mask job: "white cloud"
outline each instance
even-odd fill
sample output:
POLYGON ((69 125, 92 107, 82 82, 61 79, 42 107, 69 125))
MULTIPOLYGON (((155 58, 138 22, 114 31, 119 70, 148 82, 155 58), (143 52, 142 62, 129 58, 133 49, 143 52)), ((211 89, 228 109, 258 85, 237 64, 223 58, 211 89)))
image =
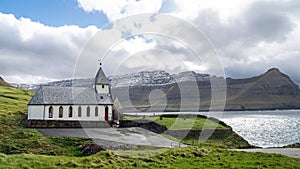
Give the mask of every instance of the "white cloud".
POLYGON ((233 17, 237 16, 243 11, 244 11, 247 6, 252 3, 259 0, 222 0, 224 1, 216 0, 190 0, 186 1, 178 0, 174 0, 174 4, 175 3, 177 8, 178 9, 173 12, 169 12, 173 15, 191 21, 192 23, 194 19, 198 17, 198 13, 204 10, 208 9, 219 13, 220 17, 223 22, 227 22, 229 20, 233 17))
POLYGON ((152 49, 156 46, 156 42, 155 41, 151 41, 147 42, 148 40, 147 38, 140 36, 134 36, 129 39, 125 40, 124 40, 118 44, 113 48, 112 49, 113 52, 118 52, 120 50, 125 50, 128 55, 129 55, 142 51, 152 49))
MULTIPOLYGON (((300 73, 298 69, 299 58, 300 28, 300 3, 296 0, 269 0, 265 1, 253 0, 228 0, 224 1, 216 0, 190 0, 186 1, 178 0, 142 0, 138 1, 132 0, 123 1, 111 0, 77 0, 80 7, 87 12, 101 11, 112 21, 136 14, 161 12, 182 18, 196 25, 213 43, 221 57, 227 76, 240 77, 252 76, 261 73, 271 67, 277 67, 292 76, 300 84, 300 73)), ((15 79, 19 81, 27 81, 35 77, 41 81, 49 79, 60 79, 72 76, 72 70, 81 49, 85 43, 98 29, 93 26, 82 28, 74 26, 50 27, 26 18, 16 19, 14 16, 0 13, 0 73, 7 79, 15 79)), ((177 42, 172 42, 168 39, 155 39, 136 36, 124 41, 112 50, 112 56, 108 63, 108 72, 113 72, 113 67, 120 64, 124 56, 131 56, 130 62, 126 62, 127 68, 134 68, 138 69, 144 66, 173 70, 193 69, 200 72, 203 68, 200 64, 195 64, 195 59, 177 42), (169 62, 171 57, 180 57, 174 63, 169 62), (144 52, 153 49, 159 49, 154 52, 152 50, 147 57, 144 52), (166 57, 158 57, 160 50, 168 51, 160 53, 166 57), (138 59, 137 54, 143 55, 138 59)), ((142 21, 138 26, 144 26, 142 21)), ((181 31, 179 26, 177 31, 181 31)))
POLYGON ((1 36, 0 41, 0 74, 11 82, 21 82, 34 83, 38 81, 44 81, 50 79, 56 79, 71 78, 76 59, 80 53, 80 51, 84 44, 98 29, 94 26, 90 26, 86 28, 82 28, 75 26, 49 27, 37 22, 34 22, 27 18, 16 19, 14 15, 0 13, 0 32, 1 36), (32 80, 34 76, 38 80, 32 80))
POLYGON ((178 73, 190 70, 199 72, 206 73, 207 69, 203 65, 206 63, 202 63, 197 56, 193 53, 193 51, 180 42, 174 39, 169 38, 165 36, 157 35, 146 35, 142 36, 136 35, 138 36, 133 36, 129 39, 123 41, 112 48, 106 57, 104 61, 109 62, 114 69, 112 72, 115 74, 123 74, 141 71, 144 70, 149 70, 155 69, 168 71, 170 73, 178 73), (113 64, 110 63, 114 60, 113 64))
POLYGON ((271 1, 256 1, 249 4, 240 10, 234 11, 239 15, 231 13, 229 18, 225 19, 222 19, 222 15, 227 8, 225 4, 223 9, 217 10, 213 10, 213 8, 209 8, 198 12, 197 17, 192 21, 197 25, 199 29, 203 31, 216 47, 218 52, 221 54, 221 60, 228 76, 240 78, 257 75, 272 67, 276 67, 288 74, 296 81, 299 82, 300 78, 299 71, 295 62, 296 58, 300 58, 298 51, 300 50, 298 45, 300 42, 300 26, 299 28, 300 15, 291 9, 300 8, 299 3, 295 1, 283 1, 273 0, 271 1))
POLYGON ((202 65, 196 64, 193 62, 188 61, 184 61, 184 63, 188 69, 188 70, 193 71, 199 72, 203 72, 207 71, 207 68, 206 67, 202 65))
POLYGON ((101 11, 107 16, 110 21, 114 21, 118 19, 132 15, 144 13, 154 13, 158 12, 161 6, 162 2, 162 0, 77 0, 80 7, 87 12, 100 11, 101 11))
POLYGON ((147 50, 141 51, 125 57, 119 62, 116 63, 114 69, 113 75, 120 75, 148 70, 163 70, 168 72, 171 74, 175 73, 179 73, 183 71, 190 70, 190 65, 185 63, 184 58, 185 56, 177 54, 175 54, 171 52, 166 50, 154 49, 151 49, 147 50))

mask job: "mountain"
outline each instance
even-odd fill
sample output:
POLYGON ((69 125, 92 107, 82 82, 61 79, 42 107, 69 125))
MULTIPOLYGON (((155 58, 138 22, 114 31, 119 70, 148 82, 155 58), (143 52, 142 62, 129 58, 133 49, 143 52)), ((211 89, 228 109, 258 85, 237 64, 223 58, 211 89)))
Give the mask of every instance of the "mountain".
POLYGON ((232 79, 230 78, 226 79, 227 83, 227 92, 228 96, 227 98, 226 109, 238 110, 240 109, 244 110, 261 109, 295 109, 300 108, 300 93, 299 86, 294 83, 286 74, 284 74, 277 69, 274 68, 269 70, 265 73, 259 76, 254 77, 246 79, 232 79))
MULTIPOLYGON (((165 72, 161 73, 157 77, 157 72, 147 72, 146 75, 141 71, 140 74, 136 74, 133 76, 126 76, 122 77, 121 83, 113 83, 112 94, 119 98, 120 102, 126 105, 132 104, 134 108, 123 106, 126 111, 136 111, 133 109, 137 109, 140 111, 176 111, 180 110, 187 111, 208 110, 210 109, 211 99, 211 85, 210 80, 221 78, 193 72, 185 72, 171 76, 165 72), (154 95, 155 105, 151 107, 149 97, 155 89, 161 90, 165 95, 154 95), (194 93, 195 81, 196 80, 197 87, 200 97, 200 107, 196 110, 193 106, 198 99, 194 93), (184 94, 180 92, 184 89, 184 94), (182 99, 184 99, 184 104, 182 104, 182 99), (153 81, 152 76, 155 77, 153 81)), ((261 75, 244 79, 235 79, 229 78, 225 79, 227 84, 227 96, 225 110, 262 110, 285 109, 300 109, 300 93, 299 86, 294 83, 289 77, 278 70, 279 69, 274 68, 261 75)), ((113 78, 119 80, 118 76, 113 78)), ((216 90, 222 90, 217 88, 216 90)))
POLYGON ((50 83, 38 84, 22 84, 12 83, 11 85, 17 88, 21 88, 29 90, 34 90, 34 91, 38 89, 40 85, 41 86, 52 86, 69 87, 73 86, 76 87, 85 87, 92 86, 93 84, 93 80, 95 79, 90 78, 88 79, 70 79, 58 81, 48 82, 50 83))
POLYGON ((109 78, 111 81, 112 88, 126 87, 131 86, 151 86, 153 87, 170 85, 174 84, 178 82, 189 81, 205 81, 209 80, 209 75, 207 74, 199 74, 192 71, 180 72, 182 73, 176 74, 170 75, 170 74, 164 71, 160 70, 155 70, 157 71, 143 71, 136 73, 129 74, 110 77, 109 78))
POLYGON ((5 81, 0 75, 0 86, 11 86, 9 83, 5 82, 5 81))
MULTIPOLYGON (((300 93, 299 86, 294 83, 288 76, 277 69, 273 68, 258 76, 242 79, 237 79, 218 77, 205 74, 196 73, 192 71, 188 71, 172 75, 164 71, 159 70, 155 71, 144 71, 136 73, 108 77, 111 83, 112 96, 118 98, 124 110, 132 112, 137 110, 142 111, 180 111, 178 110, 188 111, 209 110, 211 105, 211 81, 218 80, 225 80, 227 85, 227 93, 225 110, 262 110, 285 109, 300 109, 300 93), (193 107, 198 100, 200 103, 200 107, 193 107), (149 96, 155 101, 151 107, 149 96), (160 94, 156 89, 161 90, 160 94), (195 94, 196 90, 200 94, 195 94), (129 106, 127 105, 133 105, 133 108, 129 106)), ((93 85, 93 78, 87 79, 74 79, 52 82, 43 85, 60 86, 88 87, 93 85)), ((38 85, 34 86, 32 85, 28 88, 36 89, 38 85)), ((216 90, 221 90, 221 88, 213 88, 216 90)))

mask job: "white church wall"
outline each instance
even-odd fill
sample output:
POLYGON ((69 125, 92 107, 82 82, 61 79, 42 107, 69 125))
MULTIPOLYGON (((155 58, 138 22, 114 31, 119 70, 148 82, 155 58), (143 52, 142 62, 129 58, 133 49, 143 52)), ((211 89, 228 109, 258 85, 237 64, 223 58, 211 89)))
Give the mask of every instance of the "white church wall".
MULTIPOLYGON (((57 105, 46 105, 45 108, 45 115, 44 119, 47 120, 73 120, 94 121, 105 121, 105 105, 93 105, 89 105, 90 109, 90 116, 87 116, 87 109, 88 105, 61 105, 63 106, 57 105), (60 119, 59 114, 59 108, 62 107, 63 109, 63 115, 60 119), (51 119, 49 116, 49 112, 51 106, 53 108, 52 117, 51 119), (72 117, 69 117, 69 107, 71 106, 72 108, 72 117), (78 110, 79 106, 81 107, 81 117, 78 116, 78 110), (95 107, 97 106, 98 108, 98 116, 95 115, 95 107)), ((44 107, 45 106, 28 106, 31 107, 37 107, 35 108, 30 109, 28 119, 43 119, 44 107), (35 118, 30 118, 32 116, 35 118)), ((108 104, 108 121, 112 120, 112 106, 108 104)))
POLYGON ((28 106, 28 119, 33 119, 42 120, 44 115, 44 106, 42 105, 32 105, 28 106))

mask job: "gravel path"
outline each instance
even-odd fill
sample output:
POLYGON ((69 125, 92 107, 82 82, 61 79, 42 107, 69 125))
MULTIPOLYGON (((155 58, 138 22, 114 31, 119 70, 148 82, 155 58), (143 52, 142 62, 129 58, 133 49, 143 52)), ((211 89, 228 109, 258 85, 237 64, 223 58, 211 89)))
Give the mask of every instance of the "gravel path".
POLYGON ((232 149, 236 151, 253 152, 260 152, 264 153, 279 154, 295 158, 300 158, 300 148, 267 148, 263 149, 232 149))
MULTIPOLYGON (((157 147, 178 147, 179 143, 168 139, 160 135, 150 131, 140 128, 136 127, 132 127, 130 128, 93 128, 79 129, 51 128, 46 128, 48 129, 42 128, 41 128, 37 130, 47 137, 60 136, 71 136, 88 138, 105 140, 107 141, 118 142, 128 144, 141 145, 145 145, 157 147)), ((182 145, 180 146, 186 146, 184 145, 180 144, 182 145)))

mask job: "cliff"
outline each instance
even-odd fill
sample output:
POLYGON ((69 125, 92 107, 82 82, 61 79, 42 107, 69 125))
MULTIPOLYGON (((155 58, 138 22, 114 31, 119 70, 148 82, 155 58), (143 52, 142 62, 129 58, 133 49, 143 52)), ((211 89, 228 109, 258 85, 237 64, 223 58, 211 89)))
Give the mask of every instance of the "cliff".
POLYGON ((5 82, 5 81, 0 75, 0 86, 11 86, 9 83, 5 82))

